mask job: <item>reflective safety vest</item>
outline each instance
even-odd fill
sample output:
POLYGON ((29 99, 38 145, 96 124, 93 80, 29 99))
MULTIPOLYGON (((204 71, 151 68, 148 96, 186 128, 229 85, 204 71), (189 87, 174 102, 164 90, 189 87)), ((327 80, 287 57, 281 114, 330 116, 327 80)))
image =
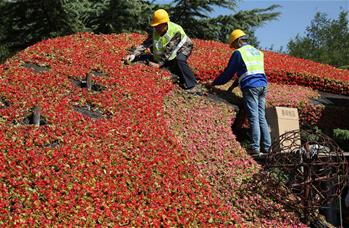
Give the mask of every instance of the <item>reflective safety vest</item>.
POLYGON ((184 44, 187 40, 188 38, 183 29, 181 26, 172 22, 168 22, 168 28, 166 33, 162 36, 158 35, 154 29, 153 34, 153 52, 154 58, 157 62, 158 61, 160 60, 160 56, 164 53, 165 50, 167 45, 178 31, 181 35, 181 40, 168 59, 168 60, 172 60, 177 56, 177 52, 184 44))
POLYGON ((246 66, 247 71, 243 74, 239 76, 239 85, 242 80, 251 75, 260 74, 264 74, 265 76, 264 65, 264 56, 263 52, 262 52, 250 45, 246 45, 238 49, 246 66))

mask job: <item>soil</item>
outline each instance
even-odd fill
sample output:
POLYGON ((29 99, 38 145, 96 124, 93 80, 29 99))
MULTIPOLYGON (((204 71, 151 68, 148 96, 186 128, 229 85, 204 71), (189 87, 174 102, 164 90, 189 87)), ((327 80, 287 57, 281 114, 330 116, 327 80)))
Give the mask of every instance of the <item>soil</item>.
POLYGON ((321 97, 317 99, 313 99, 313 102, 316 104, 331 105, 345 107, 349 107, 349 96, 342 95, 325 92, 319 92, 320 96, 321 97))
MULTIPOLYGON (((80 79, 71 77, 72 78, 70 78, 73 84, 78 87, 83 88, 87 88, 87 82, 85 81, 81 81, 80 79)), ((97 84, 92 84, 91 86, 91 90, 94 91, 100 92, 101 91, 105 90, 106 88, 105 86, 97 84)))
POLYGON ((50 70, 49 69, 51 68, 44 66, 40 66, 36 64, 30 63, 26 63, 22 66, 28 68, 29 68, 33 70, 35 71, 33 72, 40 73, 50 70))
POLYGON ((85 116, 87 116, 94 119, 98 119, 102 117, 103 115, 104 114, 100 111, 94 108, 89 105, 85 105, 87 106, 81 106, 83 107, 78 106, 74 106, 73 109, 78 112, 84 115, 85 116))

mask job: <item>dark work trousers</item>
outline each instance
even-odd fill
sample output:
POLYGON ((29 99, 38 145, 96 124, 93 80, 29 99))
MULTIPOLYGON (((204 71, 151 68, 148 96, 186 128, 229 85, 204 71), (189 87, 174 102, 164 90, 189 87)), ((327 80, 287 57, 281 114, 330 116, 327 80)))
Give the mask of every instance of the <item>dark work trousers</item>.
POLYGON ((179 77, 180 84, 182 85, 184 89, 189 89, 195 87, 197 83, 196 79, 193 72, 189 66, 187 62, 187 56, 181 53, 179 53, 176 58, 170 61, 166 62, 165 67, 167 67, 171 72, 179 77))

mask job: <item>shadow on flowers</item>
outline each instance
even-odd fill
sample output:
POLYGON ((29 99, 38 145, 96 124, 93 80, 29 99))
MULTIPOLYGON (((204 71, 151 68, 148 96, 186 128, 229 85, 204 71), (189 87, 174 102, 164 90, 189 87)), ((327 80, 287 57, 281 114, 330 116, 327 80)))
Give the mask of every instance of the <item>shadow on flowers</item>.
POLYGON ((265 167, 255 174, 248 180, 241 185, 237 192, 237 196, 250 204, 250 209, 253 208, 252 212, 246 214, 252 216, 246 220, 252 220, 257 216, 262 221, 271 221, 280 220, 294 225, 298 224, 297 227, 321 227, 334 227, 327 222, 325 216, 320 214, 318 210, 305 211, 302 206, 304 200, 295 193, 291 191, 288 187, 284 185, 282 180, 280 180, 280 176, 275 176, 276 172, 270 172, 265 167))
POLYGON ((250 142, 249 124, 243 104, 242 96, 240 88, 231 89, 229 82, 227 86, 211 87, 213 86, 205 85, 208 90, 208 98, 216 102, 223 102, 233 106, 236 111, 236 115, 232 122, 231 129, 237 140, 241 145, 241 146, 245 148, 249 148, 250 142))
POLYGON ((249 210, 246 215, 250 216, 245 220, 253 222, 254 218, 258 217, 261 221, 275 221, 277 220, 292 224, 299 224, 303 221, 297 220, 302 217, 302 211, 296 210, 288 204, 297 196, 290 193, 287 188, 283 186, 277 181, 269 175, 269 174, 265 169, 261 169, 258 173, 254 174, 250 179, 246 179, 244 183, 242 183, 239 189, 237 189, 236 193, 239 199, 237 202, 243 211, 247 207, 242 204, 248 204, 249 210))

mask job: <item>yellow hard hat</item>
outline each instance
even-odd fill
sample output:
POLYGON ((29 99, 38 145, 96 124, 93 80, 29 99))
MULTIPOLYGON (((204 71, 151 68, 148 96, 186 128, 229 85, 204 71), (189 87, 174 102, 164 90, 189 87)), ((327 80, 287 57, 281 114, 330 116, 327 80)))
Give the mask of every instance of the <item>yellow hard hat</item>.
POLYGON ((229 39, 229 44, 231 48, 233 42, 237 39, 241 37, 246 36, 246 35, 243 31, 239 29, 235 29, 235 30, 231 32, 229 39))
POLYGON ((153 27, 163 23, 169 22, 170 20, 169 21, 169 16, 167 12, 165 12, 167 11, 163 9, 159 9, 157 10, 153 13, 152 20, 150 25, 153 26, 153 27))

